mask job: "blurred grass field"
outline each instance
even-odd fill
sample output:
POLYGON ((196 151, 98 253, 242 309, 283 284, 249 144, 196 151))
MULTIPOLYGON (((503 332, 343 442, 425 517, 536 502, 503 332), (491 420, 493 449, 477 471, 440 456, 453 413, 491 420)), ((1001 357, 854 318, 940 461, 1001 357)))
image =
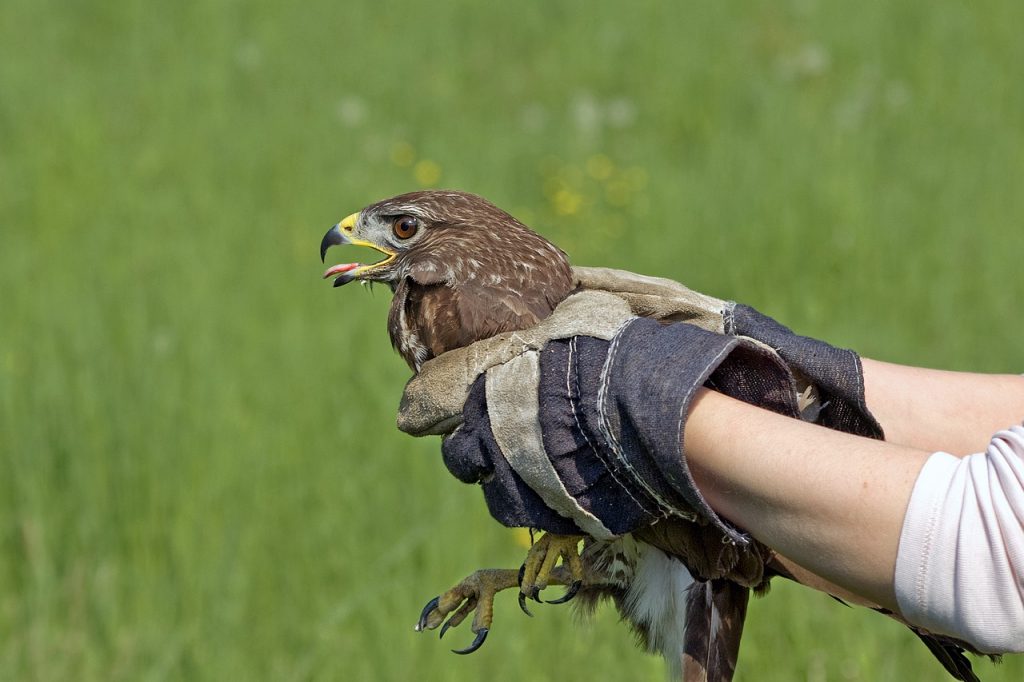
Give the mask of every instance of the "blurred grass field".
MULTIPOLYGON (((311 2, 302 4, 202 0, 174 3, 8 0, 0 6, 0 680, 489 680, 662 679, 662 662, 638 651, 611 610, 579 627, 566 607, 540 607, 526 620, 510 595, 499 599, 492 636, 479 654, 458 658, 447 651, 471 639, 464 625, 441 641, 411 630, 423 602, 479 566, 517 566, 524 552, 512 533, 490 520, 478 492, 446 474, 436 440, 412 440, 394 429, 394 412, 407 371, 385 336, 387 291, 333 290, 319 279, 318 243, 327 226, 373 200, 422 186, 450 186, 482 193, 560 244, 577 264, 605 265, 676 278, 709 293, 750 303, 799 330, 882 359, 964 370, 1024 372, 1020 310, 1024 245, 1024 5, 1015 2, 834 4, 810 1, 720 3, 573 1, 522 3, 311 2)), ((737 680, 944 680, 943 670, 909 632, 880 617, 780 583, 751 609, 737 680)), ((976 662, 983 680, 1020 680, 1024 661, 1012 657, 999 667, 976 662)))

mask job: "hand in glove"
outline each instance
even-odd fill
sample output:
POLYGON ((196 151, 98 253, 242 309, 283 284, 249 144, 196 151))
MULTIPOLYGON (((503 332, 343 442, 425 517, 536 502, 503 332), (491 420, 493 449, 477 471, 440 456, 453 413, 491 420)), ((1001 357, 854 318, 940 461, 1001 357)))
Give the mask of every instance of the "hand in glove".
POLYGON ((569 297, 552 316, 533 329, 497 336, 432 360, 408 383, 399 414, 399 428, 414 435, 449 433, 443 444, 445 463, 457 479, 481 483, 491 514, 505 525, 533 527, 564 534, 584 533, 599 538, 619 535, 664 517, 698 518, 719 528, 732 542, 744 542, 742 534, 719 519, 694 486, 685 461, 684 439, 686 411, 696 389, 703 384, 746 402, 861 435, 881 437, 881 429, 865 408, 859 358, 853 353, 796 334, 754 309, 705 296, 674 282, 610 270, 576 268, 582 291, 569 297))

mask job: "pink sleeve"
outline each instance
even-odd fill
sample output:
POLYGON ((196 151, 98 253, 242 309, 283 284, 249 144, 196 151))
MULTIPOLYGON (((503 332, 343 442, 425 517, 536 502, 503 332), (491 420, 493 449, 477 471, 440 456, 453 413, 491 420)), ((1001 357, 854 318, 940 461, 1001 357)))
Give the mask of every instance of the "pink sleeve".
POLYGON ((986 451, 960 459, 944 452, 934 453, 922 468, 914 488, 901 531, 894 582, 898 605, 907 620, 928 630, 961 638, 987 653, 1024 652, 1024 428, 1018 426, 996 433, 986 451))

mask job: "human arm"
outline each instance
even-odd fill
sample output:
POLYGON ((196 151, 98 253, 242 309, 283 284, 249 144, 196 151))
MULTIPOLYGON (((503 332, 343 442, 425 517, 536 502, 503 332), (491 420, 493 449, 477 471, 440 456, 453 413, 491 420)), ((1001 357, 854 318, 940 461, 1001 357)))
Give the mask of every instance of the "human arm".
POLYGON ((686 456, 698 488, 716 511, 792 561, 842 588, 896 611, 892 580, 903 515, 917 474, 930 453, 899 445, 858 437, 784 417, 706 389, 702 389, 690 410, 685 433, 686 456))
POLYGON ((983 374, 919 368, 861 358, 867 404, 884 429, 887 441, 934 452, 940 450, 961 456, 983 450, 994 432, 1024 419, 1024 376, 1004 374, 983 374))
MULTIPOLYGON (((803 581, 836 594, 853 593, 905 616, 918 625, 972 642, 985 652, 1024 650, 1024 584, 1017 578, 1024 570, 1024 463, 1024 429, 999 433, 985 451, 960 459, 947 454, 859 438, 786 419, 705 389, 690 409, 685 439, 687 459, 699 489, 715 510, 785 556, 803 581)), ((940 426, 966 442, 993 418, 1019 423, 1024 410, 1019 377, 959 374, 946 393, 935 383, 929 401, 949 407, 972 396, 990 396, 991 413, 972 411, 963 421, 940 426)), ((873 363, 865 363, 866 380, 880 387, 873 363)), ((915 370, 917 380, 938 379, 927 370, 915 370)), ((928 435, 928 429, 906 429, 897 433, 928 435)), ((888 416, 885 405, 877 413, 884 425, 888 416)), ((890 377, 904 374, 894 367, 885 369, 890 377)))

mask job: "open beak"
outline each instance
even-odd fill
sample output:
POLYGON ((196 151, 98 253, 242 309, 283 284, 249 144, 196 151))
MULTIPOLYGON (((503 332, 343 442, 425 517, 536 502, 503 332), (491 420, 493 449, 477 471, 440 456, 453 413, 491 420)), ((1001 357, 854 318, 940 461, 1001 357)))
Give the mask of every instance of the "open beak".
POLYGON ((395 257, 395 253, 372 243, 354 236, 355 225, 360 214, 356 213, 349 216, 330 228, 322 239, 320 247, 321 259, 325 261, 326 252, 332 246, 349 244, 369 247, 384 254, 386 258, 377 263, 366 265, 359 263, 346 263, 335 265, 327 269, 323 275, 324 279, 334 277, 334 287, 338 287, 360 277, 364 272, 387 263, 395 257))

